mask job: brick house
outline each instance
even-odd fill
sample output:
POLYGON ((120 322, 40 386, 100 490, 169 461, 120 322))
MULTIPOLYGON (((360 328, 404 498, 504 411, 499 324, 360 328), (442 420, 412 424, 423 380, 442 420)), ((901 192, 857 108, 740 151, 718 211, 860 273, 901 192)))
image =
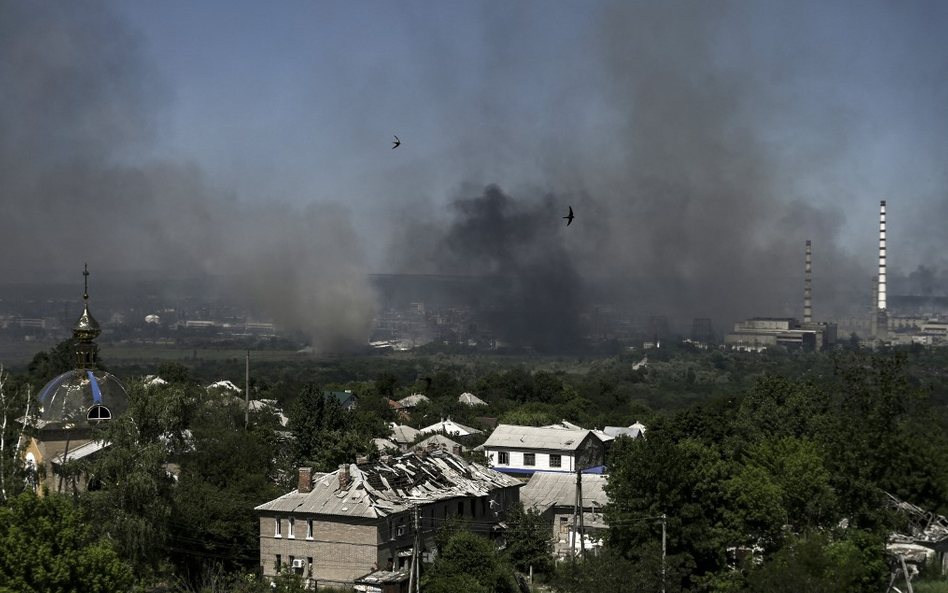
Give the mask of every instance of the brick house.
POLYGON ((327 474, 311 474, 308 468, 301 469, 298 489, 255 508, 260 522, 260 560, 264 575, 272 577, 282 570, 291 570, 302 576, 309 586, 350 586, 359 577, 378 570, 396 571, 408 566, 414 539, 416 506, 421 542, 420 557, 430 561, 435 550, 434 538, 439 527, 458 517, 469 519, 471 528, 489 537, 499 538, 507 509, 519 502, 520 481, 444 451, 433 451, 383 458, 377 462, 341 465, 338 471, 327 474))

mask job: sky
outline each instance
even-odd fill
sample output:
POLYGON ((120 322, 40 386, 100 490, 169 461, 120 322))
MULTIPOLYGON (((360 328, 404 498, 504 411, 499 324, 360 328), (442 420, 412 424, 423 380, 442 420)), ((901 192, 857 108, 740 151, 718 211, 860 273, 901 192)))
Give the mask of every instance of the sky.
POLYGON ((302 324, 325 349, 363 340, 379 305, 365 274, 391 272, 473 274, 495 279, 513 320, 531 311, 524 333, 578 315, 595 300, 589 279, 612 279, 608 297, 633 307, 640 315, 711 316, 719 330, 740 317, 801 313, 804 240, 813 240, 815 317, 840 312, 870 289, 875 264, 879 200, 888 201, 890 279, 907 287, 924 272, 926 290, 943 292, 948 282, 948 169, 948 42, 948 4, 940 1, 635 1, 324 2, 312 0, 0 1, 0 196, 9 209, 0 224, 8 281, 72 278, 86 261, 99 274, 200 275, 229 278, 229 287, 284 323, 302 324), (577 217, 568 228, 562 219, 571 205, 577 217))

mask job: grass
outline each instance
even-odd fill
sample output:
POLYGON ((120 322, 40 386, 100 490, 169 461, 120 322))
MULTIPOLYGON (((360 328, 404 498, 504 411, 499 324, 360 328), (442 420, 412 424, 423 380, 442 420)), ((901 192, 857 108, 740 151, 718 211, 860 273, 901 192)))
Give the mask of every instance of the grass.
MULTIPOLYGON (((921 581, 912 583, 913 589, 915 593, 948 593, 948 581, 921 581)), ((901 590, 905 591, 904 583, 895 583, 901 590)))
MULTIPOLYGON (((158 361, 162 362, 173 361, 188 361, 196 359, 208 361, 224 361, 234 359, 244 360, 246 353, 246 349, 230 349, 202 348, 190 349, 165 347, 143 348, 118 348, 106 346, 100 346, 100 358, 107 361, 122 364, 139 362, 148 363, 158 361)), ((292 350, 251 350, 252 361, 268 361, 299 360, 303 356, 292 350)))

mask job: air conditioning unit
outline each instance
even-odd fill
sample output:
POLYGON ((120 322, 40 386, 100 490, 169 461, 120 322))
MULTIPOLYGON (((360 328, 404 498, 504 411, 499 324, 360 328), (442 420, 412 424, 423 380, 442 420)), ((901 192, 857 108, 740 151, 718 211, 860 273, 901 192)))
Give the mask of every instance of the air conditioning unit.
POLYGON ((302 559, 294 559, 292 562, 292 568, 295 569, 301 569, 305 567, 305 561, 302 559))

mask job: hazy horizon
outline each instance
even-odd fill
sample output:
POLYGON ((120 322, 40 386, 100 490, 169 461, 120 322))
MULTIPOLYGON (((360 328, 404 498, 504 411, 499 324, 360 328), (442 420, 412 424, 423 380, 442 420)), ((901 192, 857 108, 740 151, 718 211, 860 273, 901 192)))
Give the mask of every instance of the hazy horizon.
POLYGON ((672 2, 365 3, 341 5, 307 2, 99 2, 44 0, 0 3, 0 194, 8 208, 0 226, 7 255, 3 283, 35 279, 74 282, 88 261, 94 283, 114 274, 228 279, 223 287, 312 336, 317 347, 330 350, 365 339, 378 305, 368 273, 476 274, 519 281, 495 284, 504 313, 528 340, 557 322, 561 340, 575 334, 578 311, 589 304, 588 279, 616 277, 615 294, 647 314, 714 318, 716 327, 796 302, 801 312, 804 240, 813 240, 814 314, 851 305, 851 298, 829 303, 826 296, 868 291, 875 269, 879 200, 888 200, 889 279, 942 295, 948 285, 948 241, 937 223, 948 216, 948 136, 942 107, 948 103, 948 7, 945 3, 676 1, 672 2), (571 205, 577 216, 569 228, 562 218, 571 205))

